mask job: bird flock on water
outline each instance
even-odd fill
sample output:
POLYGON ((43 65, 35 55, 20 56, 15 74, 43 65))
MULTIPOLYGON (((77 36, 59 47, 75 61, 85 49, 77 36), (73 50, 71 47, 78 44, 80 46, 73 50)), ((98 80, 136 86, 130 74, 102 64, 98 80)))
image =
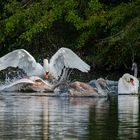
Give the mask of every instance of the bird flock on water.
MULTIPOLYGON (((30 53, 23 49, 18 49, 8 53, 0 58, 0 72, 9 68, 17 68, 21 70, 22 70, 22 76, 16 77, 12 80, 7 80, 9 81, 4 84, 0 84, 0 92, 37 92, 37 93, 46 95, 51 96, 59 96, 82 97, 106 97, 111 93, 118 93, 118 95, 125 94, 138 94, 139 86, 139 81, 137 77, 137 66, 135 62, 132 66, 132 69, 135 71, 133 76, 132 74, 126 73, 117 81, 109 80, 101 78, 99 78, 95 80, 91 80, 91 81, 87 83, 78 81, 69 81, 70 72, 72 69, 76 69, 82 72, 84 72, 88 73, 90 70, 90 66, 85 62, 76 54, 70 49, 68 48, 60 48, 51 58, 50 60, 46 59, 43 59, 43 65, 39 64, 35 59, 30 53)), ((6 79, 10 79, 9 75, 6 79)))

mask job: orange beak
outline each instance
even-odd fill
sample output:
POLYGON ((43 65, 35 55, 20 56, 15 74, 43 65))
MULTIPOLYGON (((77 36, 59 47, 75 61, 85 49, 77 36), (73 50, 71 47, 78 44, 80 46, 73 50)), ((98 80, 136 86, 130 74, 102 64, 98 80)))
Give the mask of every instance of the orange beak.
POLYGON ((130 79, 131 84, 134 86, 134 80, 132 79, 130 79))
POLYGON ((46 72, 45 77, 47 80, 49 77, 49 72, 46 72))

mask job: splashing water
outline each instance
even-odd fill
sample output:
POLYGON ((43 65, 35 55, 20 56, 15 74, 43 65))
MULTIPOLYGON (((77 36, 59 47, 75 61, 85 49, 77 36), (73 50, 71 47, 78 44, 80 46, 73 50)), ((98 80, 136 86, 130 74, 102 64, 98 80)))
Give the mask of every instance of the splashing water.
POLYGON ((5 85, 6 85, 13 82, 26 76, 27 76, 25 72, 21 69, 17 68, 10 67, 4 70, 0 71, 0 84, 5 85))

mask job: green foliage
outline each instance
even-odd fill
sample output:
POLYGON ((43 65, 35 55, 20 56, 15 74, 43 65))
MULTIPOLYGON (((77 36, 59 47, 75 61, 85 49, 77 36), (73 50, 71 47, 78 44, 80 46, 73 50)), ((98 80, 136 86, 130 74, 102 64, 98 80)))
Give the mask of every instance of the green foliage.
POLYGON ((140 50, 139 46, 140 42, 140 33, 139 35, 140 27, 140 1, 136 0, 136 1, 125 3, 120 3, 119 5, 107 8, 110 9, 106 11, 106 17, 107 23, 102 31, 104 35, 102 39, 100 34, 99 40, 94 45, 93 51, 97 50, 96 51, 95 57, 93 59, 97 62, 95 63, 104 64, 104 67, 108 68, 109 70, 114 69, 118 69, 123 67, 127 69, 130 69, 133 58, 134 57, 136 62, 139 63, 140 54, 140 50))
POLYGON ((80 53, 84 51, 85 57, 89 63, 99 65, 108 70, 115 69, 123 67, 121 66, 129 67, 133 56, 135 56, 135 59, 138 63, 140 59, 140 47, 139 49, 140 41, 140 33, 139 35, 140 27, 140 1, 138 0, 131 1, 125 2, 120 1, 117 3, 104 3, 98 0, 76 0, 58 0, 60 1, 52 0, 6 0, 1 2, 0 9, 1 13, 0 14, 0 49, 2 48, 4 52, 0 51, 1 56, 5 52, 19 48, 24 48, 28 50, 33 52, 36 57, 39 58, 38 50, 45 56, 49 54, 50 52, 55 51, 60 47, 68 47, 74 50, 78 50, 80 53))
MULTIPOLYGON (((96 28, 96 24, 102 23, 99 21, 102 20, 99 16, 102 6, 98 1, 99 0, 94 1, 84 2, 82 1, 76 2, 72 0, 65 0, 56 1, 48 0, 38 1, 27 3, 22 4, 22 2, 17 2, 16 0, 12 1, 9 0, 6 4, 5 2, 4 8, 6 12, 4 13, 5 17, 3 20, 2 28, 4 33, 1 34, 1 43, 3 43, 7 45, 5 46, 17 46, 17 47, 21 45, 23 46, 27 44, 30 44, 33 40, 35 38, 43 32, 48 32, 49 29, 55 30, 55 29, 54 25, 61 20, 61 24, 63 24, 67 23, 68 28, 72 25, 75 29, 72 34, 77 34, 76 39, 74 45, 83 47, 85 44, 91 33, 90 29, 91 27, 93 30, 97 30, 92 28, 96 28), (78 13, 81 13, 81 9, 78 9, 78 7, 85 7, 82 5, 87 5, 84 10, 82 15, 78 13), (11 41, 7 43, 7 37, 10 38, 11 41), (83 32, 87 29, 86 33, 83 32), (92 12, 94 12, 93 16, 92 12), (95 27, 91 26, 95 25, 95 27)), ((69 38, 66 39, 70 40, 69 38)))

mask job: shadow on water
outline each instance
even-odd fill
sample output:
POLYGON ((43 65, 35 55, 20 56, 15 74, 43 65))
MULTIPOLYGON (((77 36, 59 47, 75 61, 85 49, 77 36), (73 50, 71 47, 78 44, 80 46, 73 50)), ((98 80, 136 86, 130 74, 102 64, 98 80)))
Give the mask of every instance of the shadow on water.
POLYGON ((22 94, 18 95, 18 93, 13 94, 9 93, 1 93, 0 96, 0 139, 7 140, 32 140, 60 140, 64 139, 69 140, 106 140, 110 139, 114 140, 121 139, 139 139, 140 137, 139 131, 140 126, 139 122, 140 118, 139 111, 139 97, 137 96, 124 95, 120 96, 111 96, 108 101, 106 98, 74 98, 58 97, 36 96, 31 96, 27 94, 22 94))

